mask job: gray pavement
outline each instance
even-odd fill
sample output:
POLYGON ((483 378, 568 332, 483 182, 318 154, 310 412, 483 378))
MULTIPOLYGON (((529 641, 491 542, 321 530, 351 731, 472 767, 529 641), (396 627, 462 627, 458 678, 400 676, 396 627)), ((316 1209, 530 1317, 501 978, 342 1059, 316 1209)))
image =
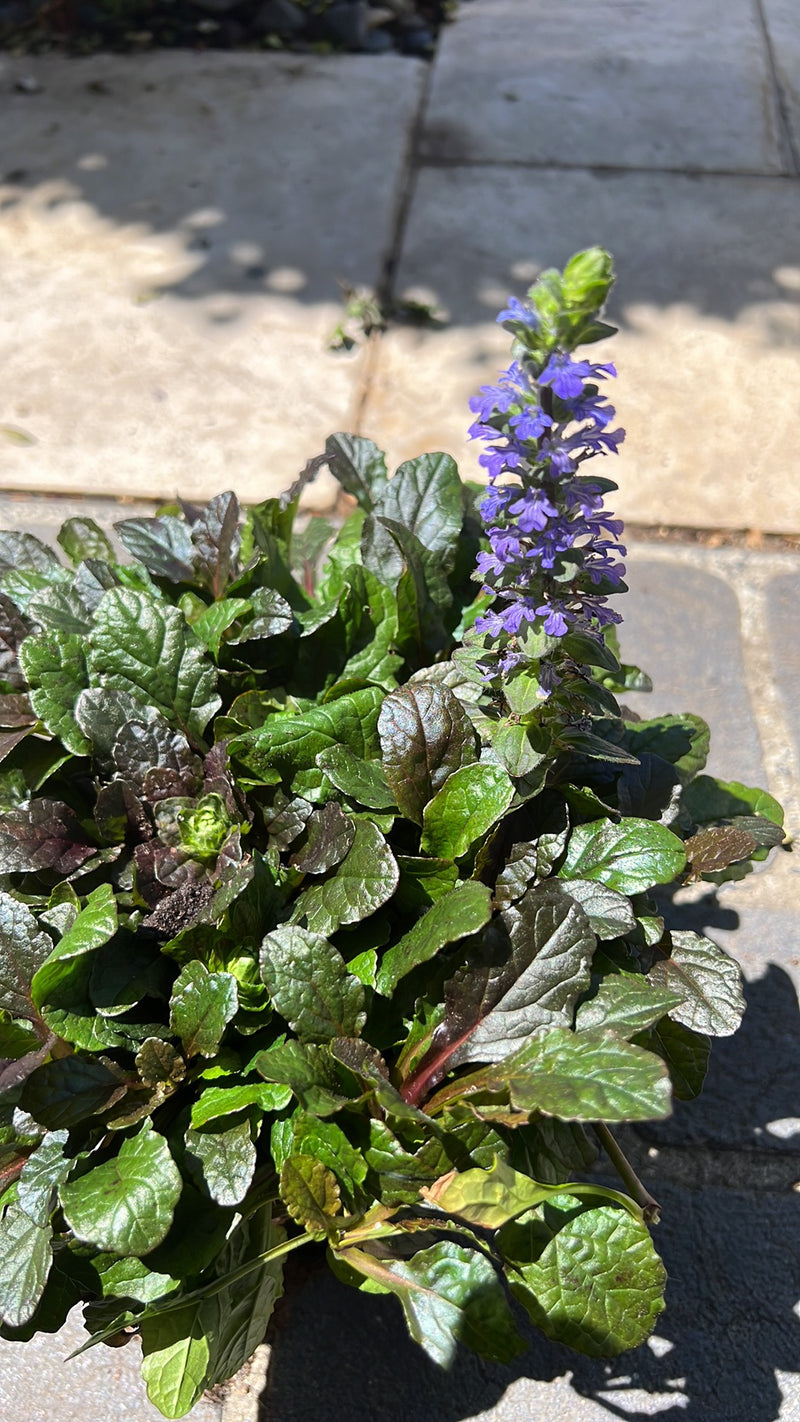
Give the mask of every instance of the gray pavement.
MULTIPOLYGON (((449 449, 472 476, 478 456, 466 438, 468 396, 508 358, 506 335, 493 324, 500 303, 579 247, 601 241, 614 251, 620 276, 609 314, 619 324, 617 400, 629 440, 619 467, 621 514, 639 523, 800 533, 800 485, 795 477, 800 321, 800 17, 794 0, 569 0, 464 0, 431 65, 401 57, 163 53, 85 58, 0 56, 0 355, 0 488, 114 495, 205 497, 234 482, 243 497, 257 498, 286 486, 333 428, 359 429, 386 446, 393 463, 432 447, 449 449), (385 300, 421 295, 441 311, 445 323, 434 329, 394 328, 342 356, 327 343, 343 312, 339 281, 385 300)), ((322 507, 335 492, 324 476, 308 496, 322 507)))
MULTIPOLYGON (((571 0, 554 10, 542 0, 464 0, 431 68, 400 58, 210 55, 100 56, 81 62, 0 58, 0 360, 0 524, 52 534, 79 494, 102 523, 141 511, 156 496, 204 497, 226 486, 251 499, 283 489, 334 428, 359 428, 385 445, 395 461, 430 448, 449 448, 472 475, 476 456, 465 440, 467 396, 507 358, 505 336, 492 322, 497 305, 578 247, 600 240, 615 251, 620 278, 610 315, 620 326, 616 401, 630 437, 616 466, 619 513, 637 524, 800 533, 800 482, 796 479, 800 294, 800 20, 794 0, 571 0), (340 317, 336 277, 389 296, 420 295, 439 304, 446 320, 438 329, 394 328, 344 358, 326 350, 326 336, 340 317), (23 71, 42 85, 37 94, 13 90, 23 71)), ((769 870, 719 894, 685 893, 680 913, 740 956, 747 981, 748 1012, 739 1035, 716 1046, 705 1096, 626 1142, 666 1208, 658 1239, 670 1273, 667 1311, 649 1345, 612 1363, 588 1363, 540 1341, 508 1372, 472 1359, 442 1375, 406 1339, 395 1301, 362 1297, 323 1274, 299 1280, 270 1346, 225 1394, 195 1408, 192 1422, 459 1422, 593 1422, 664 1415, 694 1422, 800 1422, 800 1020, 800 860, 779 852, 769 870)), ((632 548, 623 653, 652 672, 654 695, 629 701, 640 713, 693 709, 711 721, 713 773, 766 786, 785 803, 790 834, 800 827, 800 658, 797 555, 641 541, 632 548)), ((64 1365, 78 1321, 68 1335, 0 1348, 0 1412, 24 1422, 150 1422, 137 1377, 136 1345, 64 1365)), ((323 507, 334 492, 324 481, 314 496, 323 507)))

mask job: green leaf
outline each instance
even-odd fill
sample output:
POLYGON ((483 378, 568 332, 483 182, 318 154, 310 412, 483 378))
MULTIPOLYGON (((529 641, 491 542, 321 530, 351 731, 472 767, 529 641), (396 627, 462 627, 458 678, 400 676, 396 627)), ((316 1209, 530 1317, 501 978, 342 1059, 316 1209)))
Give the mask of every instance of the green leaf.
POLYGON ((378 724, 386 779, 396 798, 396 803, 407 817, 421 825, 425 807, 453 773, 477 759, 476 736, 468 716, 453 692, 438 682, 418 682, 403 687, 387 696, 382 707, 378 724))
POLYGON ((337 745, 319 753, 315 762, 331 783, 350 799, 361 805, 380 810, 395 807, 394 793, 389 789, 379 762, 362 760, 342 745, 337 745))
POLYGON ((290 785, 301 773, 306 775, 295 787, 298 793, 305 793, 323 783, 324 778, 315 761, 319 753, 337 745, 344 745, 359 757, 368 759, 377 749, 377 721, 384 693, 379 687, 368 687, 339 697, 323 705, 298 714, 280 713, 269 716, 261 728, 231 739, 229 753, 255 774, 276 770, 290 785))
POLYGON ((511 1104, 521 1112, 538 1112, 564 1120, 616 1122, 665 1118, 671 1111, 670 1081, 662 1061, 650 1052, 621 1040, 615 1033, 598 1031, 577 1033, 556 1027, 537 1035, 498 1065, 487 1067, 447 1089, 447 1096, 454 1096, 459 1085, 465 1098, 478 1093, 507 1093, 511 1104))
POLYGON ((391 996, 398 982, 417 966, 433 957, 444 947, 478 931, 489 921, 492 911, 492 891, 484 884, 471 880, 463 883, 437 900, 416 923, 411 930, 383 955, 376 982, 377 991, 387 997, 391 996))
POLYGON ((255 1082, 205 1088, 191 1110, 191 1124, 193 1128, 199 1128, 211 1122, 253 1106, 264 1112, 278 1111, 287 1105, 291 1098, 291 1090, 286 1086, 263 1082, 255 1082))
POLYGON ((609 1028, 623 1037, 630 1038, 652 1026, 681 1003, 683 999, 679 993, 659 988, 644 976, 622 974, 608 976, 603 979, 595 996, 581 1005, 576 1015, 576 1031, 580 1032, 609 1028))
POLYGON ((682 842, 665 827, 649 820, 632 818, 617 824, 603 819, 576 826, 569 839, 566 856, 558 872, 559 877, 566 880, 577 878, 598 881, 622 893, 633 893, 648 889, 657 883, 670 883, 683 869, 686 857, 682 842))
POLYGON ((678 715, 666 715, 634 723, 626 723, 625 743, 636 758, 646 752, 654 754, 674 765, 680 776, 683 784, 687 785, 704 767, 709 752, 710 734, 708 726, 700 717, 686 713, 678 715))
POLYGON ((630 900, 624 895, 606 885, 590 879, 570 878, 565 884, 566 891, 580 904, 587 916, 594 932, 601 938, 612 939, 635 930, 637 921, 630 900))
POLYGON ((95 627, 89 659, 89 669, 94 682, 142 697, 171 721, 176 721, 190 738, 200 739, 209 719, 219 707, 220 699, 215 692, 216 676, 214 669, 196 643, 179 610, 162 602, 155 595, 122 588, 114 588, 106 593, 95 612, 95 627))
POLYGON ((367 1174, 368 1165, 363 1153, 352 1145, 342 1129, 332 1121, 322 1121, 310 1113, 298 1109, 291 1119, 291 1153, 299 1153, 320 1160, 337 1178, 353 1205, 367 1174))
POLYGON ((209 1058, 214 1055, 227 1025, 235 1016, 238 1006, 238 997, 236 981, 232 974, 225 972, 211 972, 199 961, 193 960, 185 965, 175 983, 170 1004, 170 1028, 181 1038, 185 1052, 190 1057, 198 1053, 209 1058))
POLYGON ((0 1318, 6 1326, 17 1328, 26 1323, 33 1315, 45 1289, 52 1262, 52 1229, 48 1223, 40 1224, 31 1219, 19 1205, 11 1203, 0 1223, 0 1318))
POLYGON ((73 633, 46 630, 37 636, 26 638, 19 650, 19 659, 30 689, 31 706, 51 734, 59 738, 67 749, 77 756, 90 753, 90 743, 79 727, 73 712, 78 696, 89 684, 84 648, 85 641, 73 633))
POLYGON ((22 1092, 21 1103, 25 1111, 44 1127, 56 1131, 76 1125, 87 1118, 102 1112, 121 1091, 119 1075, 100 1059, 75 1054, 52 1060, 39 1067, 28 1079, 22 1092))
POLYGON ((383 836, 375 825, 365 820, 356 822, 353 846, 332 873, 303 891, 295 901, 292 912, 292 922, 304 919, 309 929, 317 933, 331 934, 341 926, 359 922, 373 913, 392 897, 399 879, 399 871, 395 860, 383 836))
POLYGON ((423 815, 423 829, 420 843, 423 851, 435 856, 457 859, 466 854, 504 814, 513 799, 514 787, 506 771, 490 762, 464 766, 454 772, 426 806, 423 815))
POLYGON ((390 481, 382 487, 374 504, 375 513, 402 525, 417 537, 424 548, 438 555, 447 572, 452 568, 463 522, 463 495, 457 467, 451 456, 443 453, 430 453, 401 464, 390 481))
POLYGON ((498 1229, 520 1215, 567 1190, 579 1197, 596 1195, 623 1205, 636 1218, 641 1220, 641 1210, 633 1201, 617 1192, 598 1185, 571 1182, 570 1185, 541 1183, 496 1158, 490 1169, 469 1169, 462 1172, 452 1171, 421 1192, 424 1199, 439 1210, 490 1230, 498 1229))
POLYGON ((116 555, 110 540, 95 520, 78 516, 67 519, 62 525, 56 539, 74 565, 88 559, 97 559, 114 563, 116 555))
POLYGON ((68 1131, 62 1130, 45 1135, 41 1143, 26 1161, 21 1173, 18 1185, 17 1202, 22 1210, 39 1226, 47 1226, 54 1204, 53 1191, 67 1179, 75 1161, 64 1156, 64 1148, 69 1136, 68 1131))
POLYGON ((0 1006, 8 1010, 12 1016, 35 1020, 36 1014, 30 991, 31 983, 37 971, 53 951, 53 939, 40 929, 36 920, 28 907, 7 893, 0 892, 0 1006))
POLYGON ((305 1110, 319 1116, 329 1116, 341 1109, 348 1101, 334 1062, 327 1047, 292 1040, 264 1051, 255 1061, 255 1069, 269 1082, 288 1086, 305 1110))
POLYGON ((97 1051, 127 1045, 126 1036, 114 1027, 113 1023, 99 1012, 92 991, 95 962, 92 954, 85 953, 74 957, 52 959, 37 972, 32 986, 33 998, 40 1016, 54 1033, 76 1047, 89 1051, 97 1051))
POLYGON ((520 902, 506 909, 487 931, 488 963, 460 970, 445 987, 446 1018, 437 1035, 437 1043, 453 1042, 453 1051, 449 1058, 450 1067, 473 1061, 497 1061, 515 1052, 520 1042, 541 1027, 570 1026, 575 1002, 589 984, 589 965, 596 943, 584 911, 552 881, 529 889, 520 902))
POLYGON ((639 1345, 649 1336, 664 1305, 663 1296, 666 1272, 654 1249, 647 1227, 622 1209, 612 1205, 585 1206, 567 1192, 503 1228, 498 1237, 499 1249, 514 1266, 508 1270, 510 1288, 545 1335, 591 1357, 612 1356, 639 1345))
POLYGON ((61 1205, 68 1224, 77 1238, 118 1254, 146 1254, 164 1239, 169 1229, 182 1186, 181 1176, 170 1154, 166 1141, 146 1122, 136 1134, 123 1140, 117 1155, 62 1185, 60 1192, 61 1205))
POLYGON ((136 1068, 143 1083, 152 1087, 180 1082, 185 1074, 185 1063, 173 1045, 156 1037, 147 1037, 135 1057, 136 1068))
POLYGON ((370 511, 387 482, 387 470, 385 457, 373 442, 363 437, 337 433, 326 440, 325 452, 331 472, 347 492, 354 496, 362 508, 370 511))
POLYGON ((653 1027, 635 1038, 636 1043, 661 1057, 665 1062, 669 1071, 674 1095, 680 1100, 692 1100, 700 1094, 706 1076, 711 1048, 710 1037, 693 1032, 668 1016, 663 1018, 653 1027))
POLYGON ((235 621, 251 609, 251 601, 239 598, 229 598, 211 604, 192 625, 194 633, 212 653, 217 658, 224 633, 235 621))
POLYGON ((341 678, 361 679, 390 687, 396 686, 395 674, 403 659, 398 651, 398 619, 397 604, 394 592, 363 566, 355 566, 345 572, 343 593, 338 606, 338 617, 344 635, 342 648, 347 658, 341 672, 341 678))
POLYGON ((281 1170, 280 1184, 281 1196, 291 1216, 313 1236, 322 1238, 336 1230, 335 1216, 342 1210, 339 1185, 334 1173, 313 1156, 297 1153, 289 1156, 285 1161, 281 1170))
POLYGON ((738 782, 725 782, 706 775, 699 775, 685 786, 682 797, 682 806, 696 825, 743 816, 757 815, 768 819, 778 826, 782 826, 784 821, 783 809, 776 800, 765 791, 748 787, 738 782))
POLYGON ((746 1006, 742 991, 741 971, 738 964, 708 938, 690 931, 674 931, 669 936, 669 955, 656 962, 647 976, 656 987, 673 992, 681 997, 682 1002, 671 1010, 670 1017, 695 1032, 712 1036, 728 1036, 733 1034, 739 1025, 746 1006))
POLYGON ((353 820, 344 813, 337 802, 331 801, 311 813, 305 825, 305 843, 290 857, 290 863, 303 874, 324 874, 343 860, 352 846, 356 833, 356 826, 353 820))
MULTIPOLYGON (((260 959, 262 977, 277 1010, 299 1036, 307 1042, 325 1042, 337 1037, 357 1037, 365 1020, 363 983, 347 971, 342 954, 320 934, 298 927, 284 926, 266 935, 262 944, 260 959)), ((263 1058, 257 1063, 260 1071, 263 1058)))
POLYGON ((66 930, 43 966, 45 970, 52 964, 61 960, 76 958, 92 952, 110 940, 117 930, 118 920, 116 903, 112 886, 108 883, 103 883, 90 893, 84 909, 75 917, 71 927, 66 930))
POLYGON ((194 581, 194 551, 189 528, 184 519, 171 515, 162 515, 157 517, 123 520, 114 525, 123 544, 136 560, 155 576, 165 578, 175 583, 194 581))
POLYGON ((243 1200, 252 1182, 256 1164, 256 1152, 249 1119, 245 1119, 226 1129, 213 1128, 205 1130, 188 1129, 185 1139, 188 1162, 198 1161, 202 1178, 209 1195, 222 1207, 233 1207, 243 1200))
POLYGON ((378 1260, 358 1250, 343 1250, 340 1256, 357 1270, 376 1280, 397 1296, 401 1303, 410 1335, 438 1365, 446 1368, 454 1361, 459 1342, 494 1362, 509 1363, 526 1347, 518 1333, 508 1304, 492 1264, 481 1253, 451 1241, 443 1241, 419 1252, 406 1262, 378 1260))
POLYGON ((108 1263, 109 1256, 98 1256, 94 1263, 101 1280, 104 1298, 130 1298, 145 1304, 153 1302, 174 1291, 179 1287, 179 1281, 166 1274, 155 1272, 140 1260, 135 1258, 112 1259, 108 1263))
POLYGON ((242 1278, 223 1284, 225 1278, 282 1243, 284 1233, 272 1224, 269 1204, 242 1220, 231 1233, 224 1249, 218 1256, 208 1283, 208 1294, 196 1296, 182 1308, 147 1318, 140 1325, 143 1354, 142 1371, 150 1401, 169 1419, 185 1416, 207 1389, 228 1379, 241 1368, 261 1342, 281 1287, 282 1260, 271 1260, 247 1271, 242 1278))

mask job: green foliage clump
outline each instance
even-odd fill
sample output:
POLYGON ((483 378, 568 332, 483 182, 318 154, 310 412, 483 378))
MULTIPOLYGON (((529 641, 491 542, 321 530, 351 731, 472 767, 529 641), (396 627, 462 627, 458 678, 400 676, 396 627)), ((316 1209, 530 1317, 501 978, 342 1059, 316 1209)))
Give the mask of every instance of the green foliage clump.
MULTIPOLYGON (((709 730, 690 714, 627 720, 615 696, 647 679, 619 661, 612 635, 560 645, 557 688, 543 699, 533 663, 504 678, 486 669, 487 637, 473 627, 492 601, 472 580, 482 535, 474 497, 444 453, 408 461, 390 479, 383 455, 367 439, 334 435, 324 457, 355 505, 341 526, 297 519, 297 492, 242 511, 233 493, 116 525, 128 561, 91 520, 69 519, 54 551, 29 534, 0 533, 0 1055, 5 1059, 0 1102, 0 1313, 6 1338, 55 1330, 80 1300, 92 1342, 137 1328, 149 1396, 167 1417, 184 1416, 205 1389, 234 1373, 259 1343, 281 1287, 282 1256, 310 1242, 323 1242, 337 1276, 360 1289, 396 1295, 412 1334, 438 1363, 449 1364, 460 1341, 503 1363, 523 1348, 508 1304, 509 1288, 546 1335, 591 1355, 615 1354, 644 1340, 663 1306, 664 1271, 649 1234, 658 1209, 612 1141, 613 1124, 659 1118, 701 1089, 711 1037, 734 1032, 743 1008, 738 966, 705 936, 669 929, 651 890, 688 879, 735 877, 782 838, 780 809, 766 793, 703 775, 709 730), (588 1180, 598 1136, 622 1174, 620 1192, 588 1180)), ((559 640, 537 632, 540 661, 559 640)))

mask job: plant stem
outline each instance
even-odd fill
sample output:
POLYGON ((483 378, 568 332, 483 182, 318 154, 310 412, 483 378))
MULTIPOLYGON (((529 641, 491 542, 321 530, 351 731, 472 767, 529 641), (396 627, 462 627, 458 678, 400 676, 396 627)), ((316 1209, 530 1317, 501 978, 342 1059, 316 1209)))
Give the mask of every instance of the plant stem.
POLYGON ((660 1219, 661 1207, 643 1184, 607 1126, 603 1123, 594 1123, 594 1130, 603 1148, 632 1197, 641 1208, 645 1222, 649 1225, 657 1224, 660 1219))

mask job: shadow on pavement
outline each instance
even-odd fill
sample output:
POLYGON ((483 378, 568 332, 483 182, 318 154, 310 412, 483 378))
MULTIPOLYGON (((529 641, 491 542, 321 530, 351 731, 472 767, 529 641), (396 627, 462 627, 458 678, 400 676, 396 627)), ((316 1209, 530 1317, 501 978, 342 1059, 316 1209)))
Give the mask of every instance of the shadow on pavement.
MULTIPOLYGON (((800 1296, 800 1195, 794 1191, 772 1192, 749 1189, 746 1165, 736 1170, 736 1148, 767 1145, 769 1122, 797 1111, 800 1094, 800 1014, 795 989, 783 969, 771 963, 762 978, 747 985, 748 1009, 738 1035, 715 1043, 705 1096, 683 1107, 665 1127, 646 1127, 648 1140, 669 1129, 678 1144, 712 1143, 731 1151, 731 1188, 686 1189, 664 1180, 648 1179, 665 1210, 655 1238, 669 1275, 666 1310, 650 1343, 618 1359, 589 1361, 521 1327, 531 1339, 529 1350, 510 1369, 488 1364, 464 1349, 450 1373, 439 1371, 407 1336, 398 1303, 390 1298, 362 1295, 338 1282, 323 1268, 290 1283, 274 1333, 267 1387, 261 1401, 260 1422, 404 1422, 425 1416, 437 1422, 460 1422, 497 1407, 496 1422, 600 1422, 604 1416, 643 1419, 657 1414, 691 1422, 775 1422, 781 1406, 779 1373, 800 1371, 800 1321, 794 1309, 800 1296)), ((681 927, 730 928, 736 916, 709 897, 684 912, 681 927)), ((796 1179, 800 1179, 800 1139, 769 1142, 797 1161, 796 1179)))

